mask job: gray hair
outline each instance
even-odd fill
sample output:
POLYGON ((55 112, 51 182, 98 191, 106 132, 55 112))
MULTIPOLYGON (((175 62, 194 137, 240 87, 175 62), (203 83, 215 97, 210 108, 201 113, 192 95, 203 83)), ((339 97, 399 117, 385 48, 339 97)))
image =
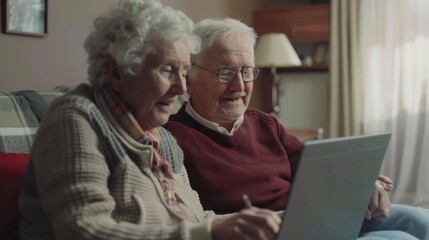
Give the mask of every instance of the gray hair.
MULTIPOLYGON (((253 48, 255 47, 257 36, 253 28, 250 27, 238 20, 230 18, 223 19, 206 19, 201 21, 196 24, 194 30, 194 34, 200 37, 201 41, 201 48, 200 52, 191 55, 191 63, 199 64, 206 50, 210 48, 217 43, 222 40, 234 33, 239 33, 246 37, 251 44, 253 48)), ((191 68, 188 74, 191 79, 195 77, 195 68, 191 68)))
POLYGON ((112 6, 109 11, 95 19, 92 30, 84 44, 85 49, 88 54, 88 68, 89 82, 96 88, 102 86, 106 79, 104 62, 109 58, 113 58, 120 67, 123 73, 132 74, 138 74, 142 65, 144 64, 146 57, 149 53, 155 53, 163 44, 176 41, 183 38, 187 39, 191 49, 191 53, 198 53, 200 46, 200 42, 198 37, 192 33, 194 23, 182 12, 169 7, 165 7, 157 0, 122 0, 116 5, 112 6))

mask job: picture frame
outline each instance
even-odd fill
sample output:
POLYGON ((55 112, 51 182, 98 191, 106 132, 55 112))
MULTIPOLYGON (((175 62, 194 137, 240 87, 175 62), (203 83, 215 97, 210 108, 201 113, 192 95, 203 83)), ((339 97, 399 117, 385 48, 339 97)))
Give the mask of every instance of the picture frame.
POLYGON ((9 34, 29 36, 36 37, 45 37, 48 32, 48 28, 47 24, 48 20, 48 0, 1 0, 2 18, 2 33, 9 34))
POLYGON ((328 64, 329 52, 329 47, 328 43, 316 43, 313 50, 313 64, 316 65, 328 64))

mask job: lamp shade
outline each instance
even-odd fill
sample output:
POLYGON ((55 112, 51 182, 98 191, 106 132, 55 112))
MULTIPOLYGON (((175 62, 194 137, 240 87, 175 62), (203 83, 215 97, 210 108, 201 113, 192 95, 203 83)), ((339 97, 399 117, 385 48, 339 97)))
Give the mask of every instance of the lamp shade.
POLYGON ((299 66, 302 64, 297 54, 289 40, 285 34, 281 33, 269 33, 261 36, 256 46, 255 51, 255 62, 256 66, 261 67, 278 67, 299 66))

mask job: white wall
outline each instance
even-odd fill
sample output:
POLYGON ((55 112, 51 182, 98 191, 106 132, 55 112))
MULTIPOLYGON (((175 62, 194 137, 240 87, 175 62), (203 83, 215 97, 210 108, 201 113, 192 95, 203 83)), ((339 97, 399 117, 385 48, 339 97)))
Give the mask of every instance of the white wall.
POLYGON ((252 25, 252 13, 254 10, 266 8, 273 8, 286 5, 286 4, 299 3, 304 3, 308 1, 304 0, 160 0, 167 5, 181 10, 195 21, 207 18, 214 18, 231 17, 239 19, 248 25, 252 25))
MULTIPOLYGON (((58 85, 74 85, 87 80, 86 67, 86 54, 83 49, 83 42, 89 32, 90 27, 94 18, 117 0, 48 0, 48 36, 44 38, 0 34, 0 91, 6 91, 24 89, 38 89, 51 88, 58 85)), ((292 2, 299 2, 297 0, 199 0, 161 0, 164 4, 183 11, 195 21, 210 17, 220 17, 229 16, 242 19, 247 24, 252 25, 252 12, 257 9, 280 6, 292 2)))
POLYGON ((97 15, 103 10, 105 5, 115 2, 114 0, 54 0, 48 1, 48 37, 40 38, 2 34, 0 36, 0 91, 24 89, 39 89, 53 87, 61 84, 74 85, 86 80, 86 57, 82 44, 85 38, 88 34, 93 17, 97 15))

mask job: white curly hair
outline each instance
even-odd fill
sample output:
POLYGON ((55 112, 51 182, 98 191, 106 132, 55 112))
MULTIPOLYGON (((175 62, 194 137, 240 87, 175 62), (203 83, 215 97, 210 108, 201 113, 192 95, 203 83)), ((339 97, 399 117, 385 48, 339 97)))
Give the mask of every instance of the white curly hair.
POLYGON ((187 39, 190 47, 193 54, 198 52, 200 48, 200 39, 192 33, 194 24, 192 20, 186 16, 183 12, 164 6, 157 0, 121 0, 119 3, 111 7, 109 11, 95 19, 92 30, 84 44, 85 49, 88 54, 88 72, 90 84, 96 88, 98 88, 104 84, 106 78, 104 68, 106 59, 113 58, 123 72, 129 74, 137 74, 149 53, 155 53, 159 48, 163 44, 176 41, 183 38, 187 39))

